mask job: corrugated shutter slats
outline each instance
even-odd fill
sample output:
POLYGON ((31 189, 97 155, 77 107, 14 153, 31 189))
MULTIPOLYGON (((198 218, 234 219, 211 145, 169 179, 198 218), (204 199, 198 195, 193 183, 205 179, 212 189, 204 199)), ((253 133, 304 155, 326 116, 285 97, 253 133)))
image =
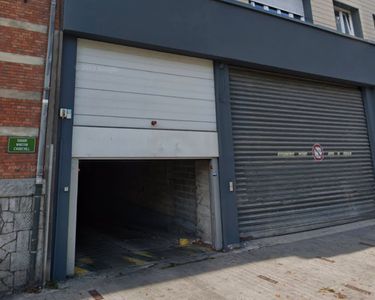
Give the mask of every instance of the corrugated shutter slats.
POLYGON ((319 228, 371 218, 375 216, 375 181, 368 137, 366 120, 360 89, 289 77, 231 67, 230 75, 232 123, 235 158, 236 188, 240 233, 242 237, 257 238, 286 234, 319 228), (319 144, 323 147, 325 156, 324 161, 315 161, 312 155, 313 144, 319 144))

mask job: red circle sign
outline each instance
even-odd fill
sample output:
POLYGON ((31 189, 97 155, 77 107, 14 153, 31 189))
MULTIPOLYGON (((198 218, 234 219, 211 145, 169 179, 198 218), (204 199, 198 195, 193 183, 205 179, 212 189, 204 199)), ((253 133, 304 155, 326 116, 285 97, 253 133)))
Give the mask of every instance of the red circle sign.
POLYGON ((319 144, 314 144, 312 148, 312 155, 315 161, 320 161, 324 160, 324 151, 323 147, 319 144))

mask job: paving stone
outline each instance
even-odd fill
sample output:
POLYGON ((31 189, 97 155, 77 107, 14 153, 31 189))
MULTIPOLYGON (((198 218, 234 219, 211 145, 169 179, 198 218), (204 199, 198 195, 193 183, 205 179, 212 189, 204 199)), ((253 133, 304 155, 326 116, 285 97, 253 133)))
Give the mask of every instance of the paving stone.
POLYGON ((10 266, 11 256, 12 255, 8 254, 5 259, 0 262, 0 271, 8 271, 10 270, 10 266))
POLYGON ((8 285, 8 288, 12 288, 13 286, 13 275, 6 277, 1 280, 7 287, 8 285))
POLYGON ((20 199, 20 205, 19 212, 32 212, 33 204, 32 198, 28 197, 24 197, 20 199))
POLYGON ((10 271, 23 271, 28 269, 30 260, 30 256, 29 252, 17 252, 11 254, 11 260, 10 271))
POLYGON ((0 177, 0 188, 2 197, 14 197, 12 198, 19 197, 30 196, 34 194, 35 188, 35 179, 30 178, 26 179, 1 179, 0 177))
POLYGON ((17 242, 16 251, 19 252, 27 251, 29 250, 30 238, 30 231, 20 231, 18 232, 17 233, 17 242))
POLYGON ((15 231, 26 230, 30 230, 32 226, 32 213, 17 213, 15 214, 14 229, 15 231))
POLYGON ((14 240, 10 242, 3 246, 2 249, 9 253, 17 251, 16 250, 16 240, 14 240))
POLYGON ((19 198, 10 198, 9 201, 9 211, 16 212, 20 211, 19 210, 19 198))
POLYGON ((3 224, 2 230, 2 234, 6 234, 14 232, 14 224, 13 222, 11 223, 7 223, 3 224))
POLYGON ((12 273, 8 271, 0 271, 0 279, 2 279, 6 277, 12 276, 12 273))
POLYGON ((25 271, 16 271, 14 274, 14 286, 17 287, 24 286, 27 282, 27 272, 25 271))
POLYGON ((9 287, 0 281, 0 293, 5 293, 3 292, 9 291, 9 287))
POLYGON ((0 248, 1 248, 5 245, 12 241, 15 241, 16 239, 16 233, 14 232, 7 234, 2 234, 0 240, 0 248))
POLYGON ((13 292, 14 292, 14 288, 22 288, 27 282, 27 273, 29 268, 30 256, 29 250, 30 236, 30 230, 32 226, 32 211, 33 197, 24 197, 20 198, 14 197, 10 198, 0 198, 0 298, 13 292))
POLYGON ((5 198, 0 198, 0 211, 8 211, 9 209, 9 199, 5 198))
POLYGON ((0 262, 3 261, 8 253, 6 250, 2 249, 0 249, 0 262))
POLYGON ((3 221, 3 222, 7 223, 8 222, 13 222, 14 214, 15 213, 9 212, 2 212, 1 217, 3 221))

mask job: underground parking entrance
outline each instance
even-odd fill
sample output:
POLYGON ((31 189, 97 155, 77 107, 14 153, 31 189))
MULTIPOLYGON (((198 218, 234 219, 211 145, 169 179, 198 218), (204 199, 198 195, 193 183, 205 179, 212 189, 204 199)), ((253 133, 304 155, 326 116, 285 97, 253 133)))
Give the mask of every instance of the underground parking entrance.
POLYGON ((77 160, 77 187, 71 195, 75 203, 76 210, 71 212, 71 224, 76 224, 74 234, 69 235, 73 245, 68 252, 68 275, 83 275, 87 273, 114 270, 124 272, 157 264, 174 265, 182 264, 207 257, 214 253, 215 225, 213 214, 212 178, 211 174, 212 166, 210 160, 144 160, 140 161, 96 160, 77 160))

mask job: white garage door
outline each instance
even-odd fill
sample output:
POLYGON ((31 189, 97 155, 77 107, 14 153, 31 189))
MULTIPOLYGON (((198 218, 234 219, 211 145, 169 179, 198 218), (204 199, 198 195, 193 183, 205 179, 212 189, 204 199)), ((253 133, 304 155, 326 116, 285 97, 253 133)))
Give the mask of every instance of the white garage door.
POLYGON ((74 113, 73 157, 88 158, 134 158, 214 157, 218 156, 213 67, 212 61, 177 55, 79 39, 77 54, 75 102, 74 113))

